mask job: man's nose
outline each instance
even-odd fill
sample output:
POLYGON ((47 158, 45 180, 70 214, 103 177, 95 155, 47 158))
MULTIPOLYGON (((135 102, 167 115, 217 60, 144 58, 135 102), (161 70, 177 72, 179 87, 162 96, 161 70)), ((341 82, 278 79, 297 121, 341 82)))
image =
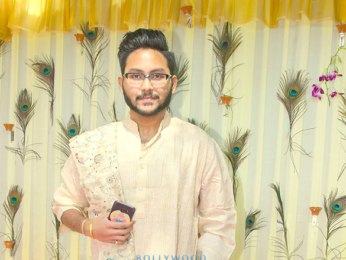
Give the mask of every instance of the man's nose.
POLYGON ((144 78, 143 81, 141 89, 145 91, 148 90, 152 90, 153 88, 152 86, 149 78, 144 78))

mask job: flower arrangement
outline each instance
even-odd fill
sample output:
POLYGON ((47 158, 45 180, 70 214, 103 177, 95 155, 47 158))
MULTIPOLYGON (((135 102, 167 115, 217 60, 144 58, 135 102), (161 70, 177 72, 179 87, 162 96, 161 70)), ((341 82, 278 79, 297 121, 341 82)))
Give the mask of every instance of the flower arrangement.
POLYGON ((320 101, 322 95, 326 95, 328 99, 329 105, 332 97, 333 98, 338 95, 342 95, 345 93, 338 92, 335 87, 331 86, 331 83, 338 77, 343 76, 339 73, 339 69, 336 64, 338 60, 338 62, 342 63, 341 57, 339 55, 339 51, 346 49, 344 46, 344 32, 346 28, 346 24, 338 24, 337 27, 340 34, 340 42, 339 47, 334 55, 331 57, 330 62, 326 69, 323 70, 323 75, 319 77, 319 84, 313 84, 312 96, 318 98, 320 101))

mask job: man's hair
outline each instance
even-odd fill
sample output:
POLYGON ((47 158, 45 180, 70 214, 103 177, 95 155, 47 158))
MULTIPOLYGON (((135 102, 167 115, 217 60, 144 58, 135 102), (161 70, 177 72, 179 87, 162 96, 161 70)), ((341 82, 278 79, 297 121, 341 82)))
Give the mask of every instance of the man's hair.
POLYGON ((168 47, 165 36, 162 32, 158 30, 146 29, 138 29, 133 32, 129 32, 125 34, 121 43, 119 47, 118 54, 121 70, 123 76, 128 56, 134 51, 141 48, 146 49, 151 49, 156 50, 163 54, 163 55, 167 61, 167 64, 171 74, 173 75, 175 66, 175 57, 172 52, 168 51, 168 47))

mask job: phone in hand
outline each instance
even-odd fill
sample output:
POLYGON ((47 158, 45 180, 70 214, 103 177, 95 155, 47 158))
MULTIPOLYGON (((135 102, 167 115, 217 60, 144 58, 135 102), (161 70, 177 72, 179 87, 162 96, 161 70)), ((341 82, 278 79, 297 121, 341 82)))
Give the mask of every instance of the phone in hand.
POLYGON ((108 217, 109 220, 115 222, 130 222, 135 212, 135 208, 131 206, 124 203, 120 202, 116 200, 113 204, 110 213, 108 217))

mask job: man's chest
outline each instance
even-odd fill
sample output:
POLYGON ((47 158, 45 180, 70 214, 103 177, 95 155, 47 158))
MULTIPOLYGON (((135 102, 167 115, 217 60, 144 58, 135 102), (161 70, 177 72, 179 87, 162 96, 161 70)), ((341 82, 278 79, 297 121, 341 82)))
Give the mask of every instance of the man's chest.
MULTIPOLYGON (((149 208, 154 209, 156 206, 155 212, 160 215, 161 210, 169 205, 173 210, 177 211, 181 207, 187 206, 191 202, 197 201, 200 187, 200 169, 198 165, 198 156, 192 151, 182 148, 182 145, 175 142, 165 143, 159 141, 152 146, 148 151, 134 151, 130 149, 124 149, 123 152, 118 152, 118 159, 119 173, 123 189, 126 202, 137 208, 136 216, 139 218, 146 216, 146 210, 149 208)), ((162 218, 164 214, 169 219, 167 214, 162 213, 162 218)), ((193 209, 192 204, 188 208, 193 209)))

